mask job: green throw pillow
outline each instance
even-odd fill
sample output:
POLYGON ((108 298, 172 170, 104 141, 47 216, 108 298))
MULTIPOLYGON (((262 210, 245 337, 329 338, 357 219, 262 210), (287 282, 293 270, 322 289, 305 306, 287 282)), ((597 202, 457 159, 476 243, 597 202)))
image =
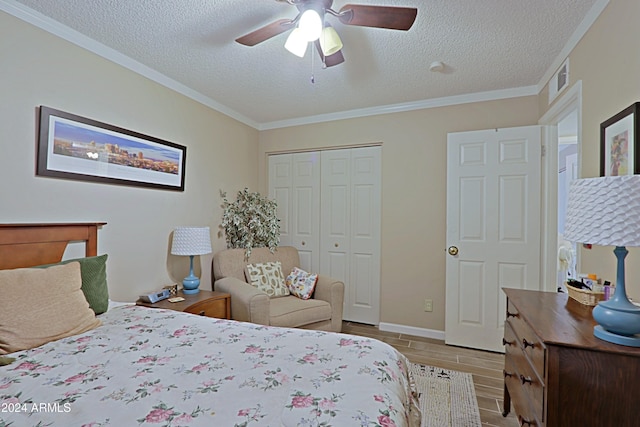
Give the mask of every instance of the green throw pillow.
POLYGON ((108 291, 106 273, 106 262, 108 254, 98 256, 73 259, 61 261, 60 263, 37 266, 37 268, 43 268, 78 261, 80 264, 82 283, 81 289, 90 307, 96 315, 101 314, 107 311, 109 298, 108 291))

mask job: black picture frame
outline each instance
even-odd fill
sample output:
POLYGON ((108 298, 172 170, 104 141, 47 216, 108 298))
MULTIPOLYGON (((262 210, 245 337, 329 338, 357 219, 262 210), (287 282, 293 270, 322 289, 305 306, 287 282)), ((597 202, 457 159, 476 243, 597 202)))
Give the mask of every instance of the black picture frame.
POLYGON ((147 187, 169 190, 185 191, 186 147, 178 144, 45 106, 39 106, 38 150, 36 174, 42 176, 103 183, 147 187))
POLYGON ((600 128, 600 176, 634 175, 640 173, 640 151, 637 145, 638 140, 637 133, 640 128, 639 125, 640 116, 638 115, 640 102, 636 102, 615 115, 609 119, 601 123, 600 128))

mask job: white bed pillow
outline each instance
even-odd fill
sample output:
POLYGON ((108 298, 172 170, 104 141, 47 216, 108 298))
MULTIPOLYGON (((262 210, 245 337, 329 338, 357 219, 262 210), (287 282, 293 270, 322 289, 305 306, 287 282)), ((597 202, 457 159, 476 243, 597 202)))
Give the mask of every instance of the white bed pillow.
POLYGON ((0 355, 37 347, 51 341, 82 333, 99 326, 101 322, 95 316, 81 289, 82 283, 80 265, 77 261, 62 265, 58 265, 46 268, 25 268, 0 271, 0 287, 2 294, 0 301, 0 355))

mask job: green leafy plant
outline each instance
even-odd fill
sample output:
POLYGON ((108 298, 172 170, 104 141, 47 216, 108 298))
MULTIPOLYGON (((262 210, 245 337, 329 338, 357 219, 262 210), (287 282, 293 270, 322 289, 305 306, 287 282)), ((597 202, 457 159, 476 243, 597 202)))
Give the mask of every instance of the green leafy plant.
POLYGON ((230 202, 227 198, 226 192, 221 191, 223 213, 221 227, 224 232, 228 248, 245 248, 245 258, 249 258, 252 248, 261 247, 267 247, 273 252, 280 241, 280 228, 277 216, 277 205, 275 201, 262 196, 257 192, 251 192, 246 188, 237 192, 236 201, 230 202))

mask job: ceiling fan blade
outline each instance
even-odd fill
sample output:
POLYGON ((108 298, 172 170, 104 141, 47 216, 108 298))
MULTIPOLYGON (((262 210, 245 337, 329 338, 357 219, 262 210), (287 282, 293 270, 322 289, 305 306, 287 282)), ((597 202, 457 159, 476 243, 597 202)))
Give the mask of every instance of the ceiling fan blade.
POLYGON ((400 30, 409 30, 415 21, 417 14, 417 8, 378 6, 347 4, 340 9, 339 18, 342 23, 348 25, 362 26, 391 29, 400 30))
POLYGON ((294 27, 295 24, 293 20, 287 19, 281 19, 276 21, 254 31, 236 39, 235 41, 246 46, 253 46, 282 33, 294 27))
POLYGON ((335 53, 331 55, 325 56, 322 51, 321 46, 318 40, 316 39, 315 44, 316 49, 319 54, 322 61, 327 68, 343 63, 345 59, 341 49, 335 53))

